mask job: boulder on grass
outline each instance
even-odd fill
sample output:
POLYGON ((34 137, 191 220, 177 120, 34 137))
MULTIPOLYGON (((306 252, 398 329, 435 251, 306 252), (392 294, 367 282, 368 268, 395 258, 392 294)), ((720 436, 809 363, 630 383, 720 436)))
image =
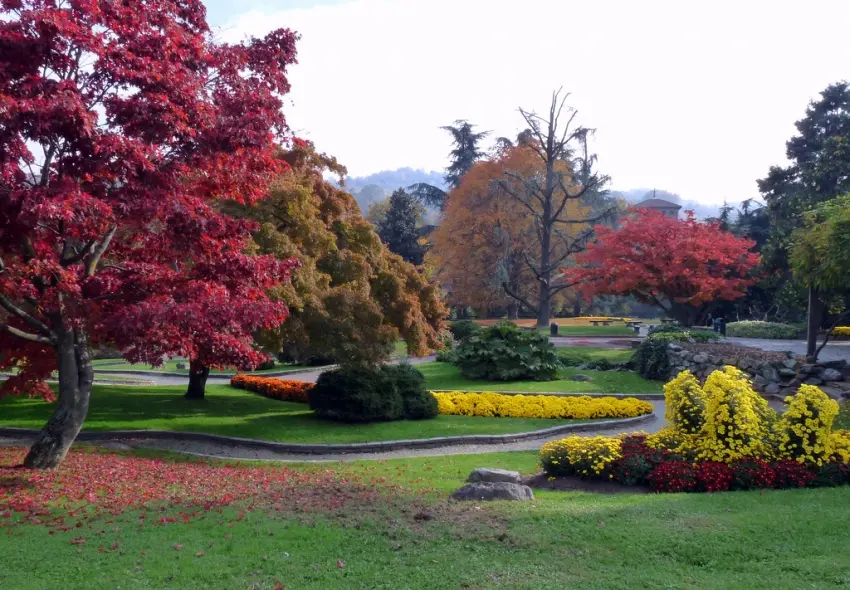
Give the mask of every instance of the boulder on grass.
POLYGON ((467 479, 468 482, 496 482, 521 483, 520 472, 494 468, 475 468, 467 479))
POLYGON ((503 500, 526 501, 534 499, 533 493, 530 487, 520 484, 505 482, 475 482, 464 486, 452 494, 452 498, 456 500, 471 500, 475 501, 490 500, 503 500))

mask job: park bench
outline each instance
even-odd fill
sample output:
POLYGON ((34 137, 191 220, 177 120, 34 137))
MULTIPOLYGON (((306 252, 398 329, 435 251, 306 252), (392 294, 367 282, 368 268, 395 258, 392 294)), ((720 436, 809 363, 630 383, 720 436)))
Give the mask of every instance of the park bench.
POLYGON ((611 323, 610 321, 590 320, 594 327, 595 326, 601 325, 605 326, 609 326, 611 323))

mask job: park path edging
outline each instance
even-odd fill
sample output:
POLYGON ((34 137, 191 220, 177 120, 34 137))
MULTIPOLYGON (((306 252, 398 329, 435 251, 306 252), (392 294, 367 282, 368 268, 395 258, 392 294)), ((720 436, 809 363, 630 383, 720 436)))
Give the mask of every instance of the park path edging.
MULTIPOLYGON (((421 449, 433 449, 453 446, 474 445, 496 445, 547 438, 560 434, 602 430, 617 430, 655 420, 657 415, 653 412, 639 417, 604 420, 562 425, 540 430, 499 435, 473 435, 373 442, 367 443, 323 444, 283 443, 195 432, 151 430, 128 430, 89 432, 83 431, 77 436, 77 441, 108 441, 134 439, 149 439, 204 442, 224 445, 236 448, 259 449, 298 455, 335 455, 351 453, 376 453, 421 449)), ((27 439, 37 436, 40 430, 22 428, 0 427, 0 437, 27 439)))

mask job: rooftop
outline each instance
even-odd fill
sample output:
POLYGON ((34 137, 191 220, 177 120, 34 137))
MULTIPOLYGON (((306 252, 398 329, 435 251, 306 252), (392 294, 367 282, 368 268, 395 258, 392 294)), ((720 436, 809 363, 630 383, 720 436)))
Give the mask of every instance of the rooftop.
POLYGON ((672 208, 681 209, 682 205, 661 199, 654 198, 652 199, 648 199, 636 204, 635 207, 640 208, 672 208))

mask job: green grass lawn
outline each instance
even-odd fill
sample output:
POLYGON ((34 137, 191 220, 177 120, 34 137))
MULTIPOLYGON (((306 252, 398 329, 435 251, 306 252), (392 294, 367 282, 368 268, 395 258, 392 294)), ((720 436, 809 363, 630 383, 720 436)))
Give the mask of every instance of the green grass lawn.
MULTIPOLYGON (((559 326, 558 336, 581 337, 635 337, 636 335, 633 329, 627 327, 623 324, 612 324, 608 326, 577 325, 579 326, 559 326)), ((549 334, 549 328, 544 328, 539 331, 549 334)))
POLYGON ((448 363, 433 362, 415 366, 426 376, 426 386, 431 389, 440 390, 506 391, 537 392, 598 393, 633 393, 660 394, 662 386, 661 382, 649 381, 632 372, 581 370, 567 368, 559 370, 559 379, 554 381, 526 381, 494 382, 478 380, 470 380, 463 377, 457 367, 448 363), (578 373, 589 376, 593 381, 587 382, 570 381, 567 377, 578 373))
POLYGON ((840 404, 840 409, 839 414, 834 422, 833 426, 833 430, 844 429, 850 430, 850 401, 842 401, 840 404))
MULTIPOLYGON (((177 363, 183 363, 188 365, 188 361, 178 360, 170 360, 165 362, 162 366, 154 368, 150 365, 138 363, 132 364, 119 359, 101 359, 92 362, 96 372, 99 370, 120 371, 151 371, 188 374, 188 369, 177 369, 177 363)), ((277 363, 275 367, 271 369, 252 371, 251 374, 261 374, 283 372, 292 372, 308 370, 315 368, 302 365, 297 365, 281 363, 277 363)), ((210 374, 228 374, 236 372, 234 368, 221 370, 211 369, 210 374)))
POLYGON ((635 351, 631 349, 615 349, 592 347, 573 346, 569 347, 559 347, 555 349, 557 354, 563 361, 568 361, 572 364, 578 364, 605 359, 613 364, 624 363, 630 360, 635 351))
MULTIPOLYGON (((211 588, 406 589, 416 590, 581 588, 592 589, 672 588, 677 589, 729 588, 756 589, 844 587, 850 583, 849 488, 705 494, 646 495, 538 492, 533 503, 447 504, 444 499, 475 466, 495 466, 534 472, 534 453, 497 454, 296 466, 300 472, 326 471, 370 477, 371 485, 387 491, 382 501, 339 509, 300 509, 287 504, 240 513, 239 506, 217 510, 183 524, 178 508, 149 509, 147 521, 175 515, 178 522, 163 525, 138 519, 138 513, 102 517, 51 535, 43 525, 0 521, 5 548, 0 585, 17 589, 211 588), (421 519, 423 505, 430 517, 421 519)), ((344 484, 338 491, 315 489, 314 494, 345 493, 344 484)))
MULTIPOLYGON (((95 385, 84 429, 92 431, 149 429, 214 433, 228 436, 297 443, 351 443, 478 434, 501 434, 537 430, 580 420, 567 420, 444 416, 422 421, 402 421, 356 425, 341 424, 317 419, 306 405, 272 400, 225 385, 207 385, 206 400, 199 402, 185 400, 185 386, 169 386, 149 387, 95 385)), ((22 398, 7 398, 0 401, 0 425, 10 427, 41 428, 52 411, 52 405, 36 399, 22 398)))

